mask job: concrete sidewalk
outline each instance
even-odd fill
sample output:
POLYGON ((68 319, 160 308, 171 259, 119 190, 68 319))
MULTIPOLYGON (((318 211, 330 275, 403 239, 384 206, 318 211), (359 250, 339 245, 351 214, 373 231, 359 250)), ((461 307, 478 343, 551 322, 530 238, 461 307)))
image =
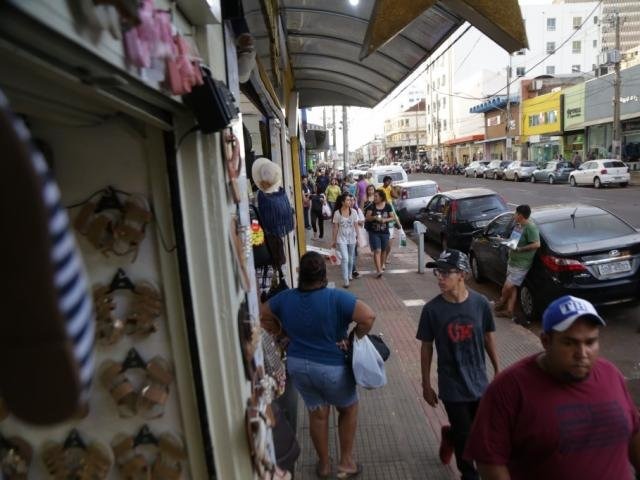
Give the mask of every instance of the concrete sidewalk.
MULTIPOLYGON (((360 389, 359 425, 356 439, 355 458, 365 466, 361 479, 409 480, 427 478, 431 480, 459 478, 454 458, 449 466, 441 465, 438 455, 441 425, 448 423, 443 407, 431 408, 422 398, 420 363, 420 342, 415 339, 420 313, 425 300, 429 300, 439 293, 436 280, 429 269, 425 274, 417 273, 417 245, 409 239, 405 248, 395 248, 383 277, 378 280, 373 274, 373 259, 368 249, 359 254, 358 269, 362 275, 351 283, 350 291, 373 308, 377 315, 373 333, 382 333, 393 353, 386 364, 388 384, 381 389, 370 391, 360 389)), ((496 318, 498 352, 502 368, 527 355, 540 350, 539 341, 531 332, 502 318, 496 318)), ((296 480, 317 479, 314 471, 317 459, 309 436, 308 415, 301 400, 298 415, 298 437, 302 450, 296 469, 296 480)), ((337 416, 334 411, 331 418, 330 445, 334 468, 339 455, 337 435, 337 416)), ((330 241, 331 224, 325 222, 325 240, 311 240, 312 232, 307 230, 309 237, 307 244, 328 248, 330 241)), ((341 288, 340 267, 329 266, 329 280, 341 288)))

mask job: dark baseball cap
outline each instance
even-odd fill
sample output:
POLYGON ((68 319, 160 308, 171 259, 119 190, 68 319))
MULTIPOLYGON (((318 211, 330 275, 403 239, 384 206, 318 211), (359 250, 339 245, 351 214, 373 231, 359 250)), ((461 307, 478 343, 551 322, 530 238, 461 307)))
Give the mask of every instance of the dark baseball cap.
POLYGON ((464 253, 455 249, 445 249, 435 261, 425 263, 427 268, 436 268, 445 270, 456 269, 466 272, 470 272, 470 266, 468 256, 464 253))

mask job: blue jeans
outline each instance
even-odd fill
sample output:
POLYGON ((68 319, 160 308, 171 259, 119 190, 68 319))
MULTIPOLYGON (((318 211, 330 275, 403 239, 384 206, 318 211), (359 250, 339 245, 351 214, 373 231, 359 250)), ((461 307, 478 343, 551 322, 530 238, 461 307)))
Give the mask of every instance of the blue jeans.
POLYGON ((340 253, 342 258, 341 263, 341 268, 343 280, 345 285, 349 285, 349 280, 352 274, 355 258, 355 250, 356 244, 347 244, 337 243, 337 249, 340 253))

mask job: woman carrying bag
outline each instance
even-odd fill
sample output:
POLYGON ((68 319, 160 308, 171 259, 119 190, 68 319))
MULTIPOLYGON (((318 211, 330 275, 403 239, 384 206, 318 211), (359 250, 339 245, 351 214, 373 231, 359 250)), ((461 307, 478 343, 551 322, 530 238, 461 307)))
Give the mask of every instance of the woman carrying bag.
POLYGON ((337 198, 335 211, 333 215, 333 237, 332 248, 336 248, 340 252, 342 259, 341 266, 344 288, 349 288, 349 282, 353 279, 352 275, 355 258, 355 250, 358 238, 358 215, 356 210, 352 206, 352 196, 348 193, 344 193, 337 198))
POLYGON ((267 331, 276 332, 282 327, 289 338, 287 353, 287 369, 295 387, 302 396, 309 414, 309 431, 317 454, 316 475, 320 478, 330 478, 333 470, 329 453, 329 418, 332 405, 337 409, 339 416, 338 425, 340 457, 337 462, 335 476, 340 479, 355 477, 362 472, 362 465, 356 462, 353 455, 358 412, 358 396, 352 368, 345 357, 347 330, 350 323, 355 322, 355 335, 361 340, 371 329, 376 317, 372 309, 349 292, 327 288, 326 262, 318 252, 307 252, 300 260, 298 287, 280 293, 261 305, 261 324, 267 331))

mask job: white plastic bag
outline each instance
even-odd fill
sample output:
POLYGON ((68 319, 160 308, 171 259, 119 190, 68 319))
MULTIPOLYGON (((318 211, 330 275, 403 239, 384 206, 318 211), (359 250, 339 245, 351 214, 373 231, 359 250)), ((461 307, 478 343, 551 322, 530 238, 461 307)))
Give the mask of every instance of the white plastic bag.
POLYGON ((388 227, 389 235, 389 240, 393 240, 395 237, 395 230, 397 230, 393 227, 388 227))
POLYGON ((353 343, 352 366, 356 383, 364 388, 371 389, 379 388, 387 384, 387 380, 384 365, 384 361, 366 334, 360 339, 354 334, 353 343))
POLYGON ((363 249, 369 247, 369 245, 368 232, 363 228, 365 227, 358 227, 358 248, 363 249))
POLYGON ((331 219, 331 209, 329 204, 328 203, 324 203, 322 207, 322 215, 324 219, 331 219))

